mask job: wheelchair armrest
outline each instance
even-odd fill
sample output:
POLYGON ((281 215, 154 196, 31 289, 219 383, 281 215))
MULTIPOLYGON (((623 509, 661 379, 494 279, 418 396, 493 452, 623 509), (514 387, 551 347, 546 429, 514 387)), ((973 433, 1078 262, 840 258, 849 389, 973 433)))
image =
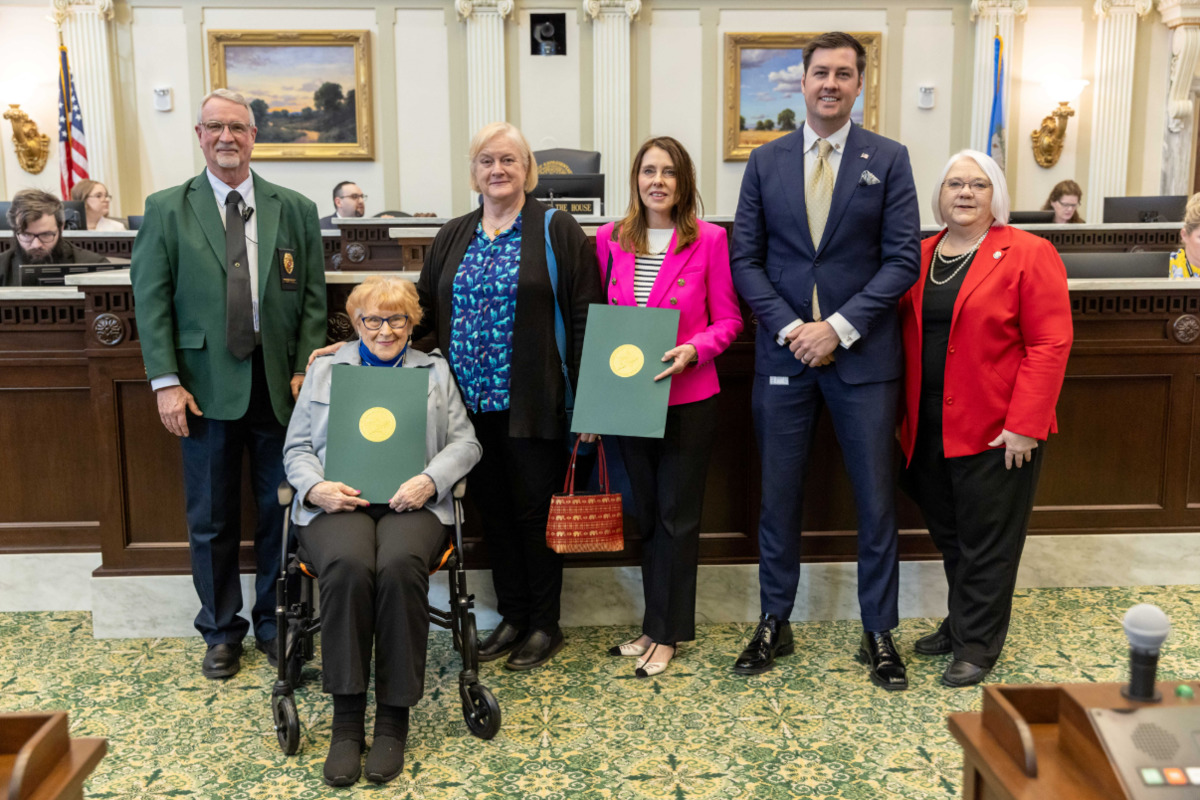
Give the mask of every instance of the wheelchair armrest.
POLYGON ((458 481, 454 486, 452 493, 455 500, 460 500, 465 496, 466 488, 466 477, 458 481))
POLYGON ((281 506, 290 506, 293 500, 295 494, 295 490, 285 479, 279 486, 277 490, 278 501, 281 506))

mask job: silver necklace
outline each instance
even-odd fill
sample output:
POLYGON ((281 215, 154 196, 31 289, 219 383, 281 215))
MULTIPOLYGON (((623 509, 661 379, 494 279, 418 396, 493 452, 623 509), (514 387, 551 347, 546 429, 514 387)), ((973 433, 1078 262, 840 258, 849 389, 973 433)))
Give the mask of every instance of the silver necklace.
POLYGON ((947 258, 942 255, 942 247, 947 237, 943 236, 935 248, 934 261, 930 267, 929 278, 932 283, 939 286, 947 284, 966 266, 971 262, 971 258, 981 245, 989 231, 985 231, 983 235, 977 240, 969 250, 957 256, 947 258), (941 261, 948 266, 958 263, 957 267, 945 278, 939 281, 933 272, 937 261, 941 261))

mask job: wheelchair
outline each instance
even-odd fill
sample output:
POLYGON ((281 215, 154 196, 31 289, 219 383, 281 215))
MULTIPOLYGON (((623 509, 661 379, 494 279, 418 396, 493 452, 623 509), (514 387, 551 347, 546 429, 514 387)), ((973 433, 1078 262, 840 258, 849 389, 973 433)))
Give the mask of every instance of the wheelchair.
MULTIPOLYGON (((315 568, 289 547, 290 511, 285 511, 280 574, 276 582, 277 655, 278 671, 271 698, 274 727, 280 748, 285 755, 295 755, 299 750, 300 724, 293 690, 302 684, 302 666, 315 657, 314 639, 321 625, 314 601, 314 579, 318 578, 315 568), (298 598, 288 598, 289 577, 300 586, 298 598)), ((474 613, 474 596, 468 593, 461 560, 463 515, 462 498, 465 493, 465 479, 453 488, 454 516, 453 537, 431 575, 443 568, 447 569, 450 609, 445 611, 429 605, 428 612, 433 623, 452 632, 454 648, 461 656, 462 668, 459 674, 459 690, 465 724, 474 736, 486 740, 493 738, 501 727, 501 710, 493 693, 478 681, 478 643, 474 613)), ((277 491, 280 504, 290 509, 295 490, 285 482, 277 491)))

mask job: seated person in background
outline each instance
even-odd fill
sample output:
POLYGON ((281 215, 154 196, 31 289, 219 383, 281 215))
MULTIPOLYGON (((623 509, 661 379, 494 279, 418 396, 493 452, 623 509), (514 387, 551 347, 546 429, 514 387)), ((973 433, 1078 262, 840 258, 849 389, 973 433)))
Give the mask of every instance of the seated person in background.
POLYGON ((1085 221, 1078 212, 1082 191, 1078 183, 1072 180, 1064 180, 1055 185, 1042 209, 1043 211, 1052 209, 1055 213, 1054 224, 1084 223, 1085 221))
POLYGON ((76 184, 71 191, 71 200, 85 202, 86 224, 88 230, 105 232, 122 231, 126 230, 125 224, 117 220, 108 217, 112 197, 108 192, 104 184, 89 179, 85 179, 76 184))
POLYGON ((1171 255, 1169 263, 1169 277, 1173 279, 1200 278, 1200 192, 1191 196, 1187 202, 1183 227, 1180 232, 1182 247, 1171 255))
POLYGON ((324 781, 333 787, 355 784, 361 772, 360 758, 365 746, 365 708, 374 642, 377 709, 373 745, 366 760, 367 779, 381 784, 395 778, 403 767, 410 708, 422 697, 429 625, 427 599, 430 571, 444 550, 453 517, 452 488, 478 463, 482 451, 446 359, 436 352, 428 355, 409 347, 410 336, 422 317, 415 284, 397 277, 372 276, 354 289, 347 301, 347 311, 360 338, 331 355, 316 359, 309 370, 289 425, 283 456, 287 478, 296 491, 292 514, 302 546, 319 577, 324 691, 333 695, 334 714, 330 750, 324 765, 324 781), (370 505, 354 488, 324 478, 332 368, 336 364, 430 370, 431 389, 428 394, 425 471, 397 479, 397 491, 388 504, 370 505))
POLYGON ((333 199, 335 207, 335 213, 320 219, 320 225, 322 229, 337 230, 337 225, 332 221, 336 218, 361 218, 364 214, 366 196, 358 185, 349 181, 344 181, 337 184, 333 191, 333 199))
POLYGON ((64 206, 56 196, 37 189, 26 189, 17 192, 7 213, 7 220, 14 233, 14 246, 0 255, 0 286, 19 286, 18 265, 105 263, 105 258, 88 250, 76 247, 62 238, 64 219, 64 206))

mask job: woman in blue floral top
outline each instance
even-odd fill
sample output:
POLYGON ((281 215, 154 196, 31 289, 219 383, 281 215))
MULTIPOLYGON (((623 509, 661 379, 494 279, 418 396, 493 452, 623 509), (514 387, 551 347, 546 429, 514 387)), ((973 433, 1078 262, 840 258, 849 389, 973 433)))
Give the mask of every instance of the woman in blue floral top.
POLYGON ((1180 234, 1183 247, 1171 254, 1169 265, 1169 278, 1176 279, 1200 278, 1200 192, 1189 197, 1186 208, 1184 224, 1180 234))
POLYGON ((508 654, 507 667, 520 670, 544 665, 564 644, 559 623, 562 558, 545 545, 545 532, 551 495, 563 485, 567 460, 563 442, 566 429, 564 377, 554 332, 556 302, 565 322, 568 380, 576 380, 589 304, 604 302, 595 252, 579 224, 567 212, 552 215, 548 235, 558 268, 558 285, 551 285, 546 256, 545 206, 528 193, 537 185, 537 167, 528 142, 516 127, 503 122, 487 125, 475 135, 470 145, 471 188, 482 195, 481 207, 444 225, 430 247, 417 285, 424 317, 414 337, 431 334, 448 358, 483 450, 483 458, 469 476, 468 489, 479 511, 502 623, 480 644, 482 662, 508 654))

